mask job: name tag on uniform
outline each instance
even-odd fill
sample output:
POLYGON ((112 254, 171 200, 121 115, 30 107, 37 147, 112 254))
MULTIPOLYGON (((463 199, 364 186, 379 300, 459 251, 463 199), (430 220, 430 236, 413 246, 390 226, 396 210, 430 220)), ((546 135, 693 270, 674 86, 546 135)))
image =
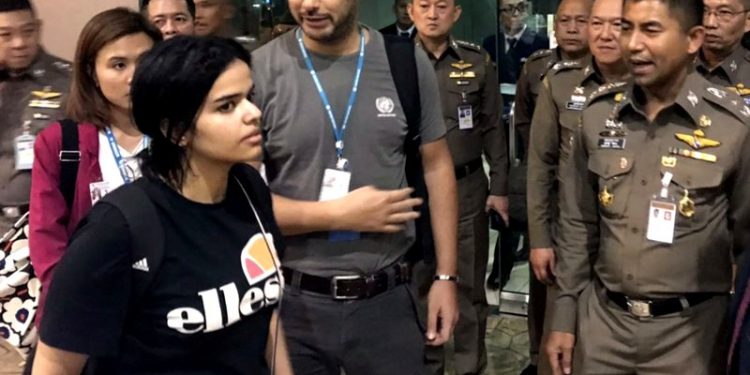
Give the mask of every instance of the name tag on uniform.
POLYGON ((473 110, 471 105, 458 105, 458 111, 459 129, 464 130, 468 130, 473 129, 473 110))
POLYGON ((676 204, 657 200, 652 200, 649 207, 649 215, 647 233, 647 239, 652 241, 669 244, 673 243, 676 216, 676 204))
POLYGON ((622 138, 612 138, 606 137, 608 138, 600 138, 598 142, 598 149, 614 149, 623 150, 625 149, 626 139, 622 138))
POLYGON ((33 148, 35 139, 34 135, 24 134, 15 138, 14 143, 14 152, 15 168, 17 171, 28 170, 32 169, 34 158, 34 152, 33 148))
POLYGON ((579 111, 583 111, 586 100, 586 97, 581 95, 572 95, 570 101, 566 103, 566 109, 570 110, 579 111))
MULTIPOLYGON (((347 195, 349 192, 351 177, 351 172, 330 168, 325 170, 322 183, 319 197, 319 201, 327 201, 341 198, 347 195)), ((329 235, 329 241, 352 241, 359 238, 359 232, 331 232, 329 235)))

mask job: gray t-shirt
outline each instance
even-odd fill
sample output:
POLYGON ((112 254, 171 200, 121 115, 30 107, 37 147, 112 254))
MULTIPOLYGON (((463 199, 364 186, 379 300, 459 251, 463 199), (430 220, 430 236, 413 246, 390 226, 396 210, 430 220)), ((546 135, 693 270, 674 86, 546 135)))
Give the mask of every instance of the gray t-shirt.
MULTIPOLYGON (((336 168, 335 137, 328 117, 298 45, 295 29, 253 52, 253 77, 255 84, 255 99, 263 113, 263 125, 266 157, 265 162, 269 186, 274 193, 295 200, 318 201, 325 168, 336 168)), ((382 35, 368 27, 370 38, 366 45, 364 67, 356 101, 344 137, 344 157, 348 159, 351 176, 350 191, 370 184, 380 189, 398 189, 406 186, 404 145, 407 123, 390 70, 382 35)), ((331 241, 327 232, 287 237, 284 265, 303 272, 323 276, 351 273, 370 273, 392 264, 405 254, 414 240, 414 226, 411 222, 406 231, 395 234, 362 233, 359 239, 351 241, 331 241)), ((343 120, 355 75, 358 53, 341 57, 318 55, 310 52, 313 63, 331 103, 339 127, 343 120)), ((445 126, 441 111, 438 84, 429 60, 421 48, 416 50, 422 108, 421 130, 422 144, 432 142, 445 136, 445 126)))

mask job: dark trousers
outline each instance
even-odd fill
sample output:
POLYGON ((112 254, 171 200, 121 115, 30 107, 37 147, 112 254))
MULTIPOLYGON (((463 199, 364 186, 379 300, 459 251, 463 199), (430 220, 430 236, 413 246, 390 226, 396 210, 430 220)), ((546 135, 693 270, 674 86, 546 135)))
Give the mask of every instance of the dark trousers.
POLYGON ((424 347, 424 329, 417 319, 417 299, 409 286, 403 285, 369 299, 344 302, 334 300, 327 296, 314 295, 298 290, 287 284, 280 313, 283 323, 293 368, 296 375, 341 375, 342 370, 348 375, 424 375, 423 351, 424 347))

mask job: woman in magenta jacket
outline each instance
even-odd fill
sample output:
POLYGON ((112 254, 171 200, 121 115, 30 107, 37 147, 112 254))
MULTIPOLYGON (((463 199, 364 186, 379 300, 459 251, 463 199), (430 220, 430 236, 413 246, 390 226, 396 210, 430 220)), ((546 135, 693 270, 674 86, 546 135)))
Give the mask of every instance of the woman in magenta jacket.
POLYGON ((80 158, 73 201, 70 208, 60 190, 62 135, 62 128, 59 123, 53 124, 38 135, 34 147, 35 160, 32 170, 32 183, 30 205, 30 227, 29 242, 31 261, 42 284, 42 291, 35 320, 38 328, 54 268, 62 256, 70 237, 80 221, 92 207, 92 197, 100 197, 115 188, 138 177, 139 166, 133 156, 147 145, 147 141, 132 122, 129 93, 131 81, 138 58, 162 38, 160 32, 138 13, 124 8, 117 8, 97 14, 86 24, 79 38, 75 56, 73 77, 70 96, 66 105, 66 115, 78 123, 80 158))

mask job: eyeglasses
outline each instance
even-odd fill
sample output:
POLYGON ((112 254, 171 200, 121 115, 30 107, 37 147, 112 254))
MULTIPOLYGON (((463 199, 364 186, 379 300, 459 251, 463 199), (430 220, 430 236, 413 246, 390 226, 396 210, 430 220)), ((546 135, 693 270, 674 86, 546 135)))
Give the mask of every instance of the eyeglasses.
POLYGON ((526 12, 528 7, 526 3, 522 2, 515 5, 511 5, 503 6, 500 10, 501 13, 512 15, 516 13, 517 12, 518 14, 522 14, 526 12))
POLYGON ((748 12, 748 10, 732 11, 728 9, 724 9, 714 10, 708 8, 704 8, 703 17, 704 20, 708 19, 712 14, 721 22, 730 22, 736 15, 748 12))

